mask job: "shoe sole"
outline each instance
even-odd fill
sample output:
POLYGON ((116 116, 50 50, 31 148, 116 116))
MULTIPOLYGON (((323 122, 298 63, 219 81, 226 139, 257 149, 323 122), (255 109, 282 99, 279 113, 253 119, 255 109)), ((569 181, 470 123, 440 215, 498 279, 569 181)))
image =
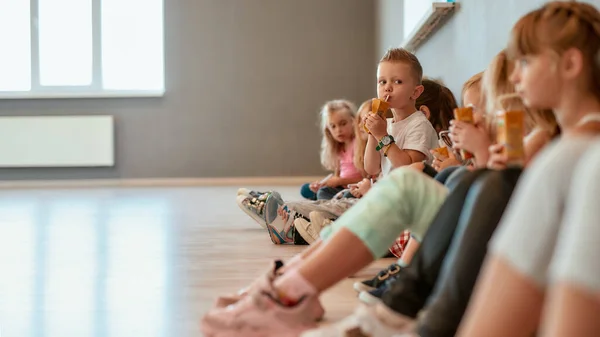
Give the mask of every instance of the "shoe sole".
POLYGON ((305 229, 303 226, 297 226, 296 223, 297 220, 301 220, 302 219, 297 219, 295 220, 294 221, 294 225, 296 229, 297 233, 299 233, 302 237, 307 243, 312 244, 317 240, 311 236, 305 229))
POLYGON ((353 285, 354 290, 358 292, 359 293, 363 292, 367 292, 377 289, 366 285, 361 282, 355 282, 353 285))
POLYGON ((370 293, 366 291, 361 291, 358 297, 360 301, 368 305, 375 305, 380 302, 381 302, 381 298, 379 298, 370 294, 370 293))

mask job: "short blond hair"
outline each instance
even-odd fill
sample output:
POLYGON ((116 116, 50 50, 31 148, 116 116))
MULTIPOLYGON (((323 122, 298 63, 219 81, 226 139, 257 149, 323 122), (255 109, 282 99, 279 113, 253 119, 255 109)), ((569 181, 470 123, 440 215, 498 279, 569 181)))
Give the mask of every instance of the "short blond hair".
POLYGON ((421 84, 423 76, 423 70, 421 65, 417 57, 412 53, 405 49, 401 48, 389 48, 386 52, 382 58, 380 59, 380 63, 385 62, 398 62, 407 64, 410 68, 411 72, 415 79, 417 84, 421 84))

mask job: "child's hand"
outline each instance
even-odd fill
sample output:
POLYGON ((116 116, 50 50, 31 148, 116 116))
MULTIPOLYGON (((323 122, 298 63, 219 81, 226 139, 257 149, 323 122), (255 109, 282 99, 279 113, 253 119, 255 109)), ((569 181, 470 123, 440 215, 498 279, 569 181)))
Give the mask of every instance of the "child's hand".
POLYGON ((490 156, 487 165, 488 168, 496 170, 502 170, 506 168, 506 164, 508 160, 507 155, 503 153, 504 145, 500 144, 495 144, 491 146, 490 145, 489 150, 490 156))
POLYGON ((449 129, 450 133, 450 137, 453 143, 453 148, 455 149, 464 150, 474 154, 483 152, 488 150, 487 149, 491 144, 487 132, 481 124, 475 125, 461 121, 451 120, 451 125, 449 129))
POLYGON ((320 181, 315 181, 317 182, 314 182, 309 185, 309 189, 314 193, 317 193, 319 189, 323 186, 320 181))
POLYGON ((458 160, 457 160, 453 151, 448 151, 449 155, 449 157, 439 159, 434 157, 434 159, 432 163, 432 167, 437 171, 439 172, 448 167, 453 166, 457 166, 463 164, 458 160))
POLYGON ((387 134, 387 123, 385 119, 373 113, 369 113, 365 120, 365 124, 369 130, 371 134, 375 137, 378 142, 387 134))
POLYGON ((423 172, 423 171, 425 167, 425 163, 421 161, 417 162, 416 162, 408 166, 415 169, 421 172, 423 172))
POLYGON ((350 193, 355 197, 357 198, 361 198, 363 196, 368 192, 371 187, 371 181, 368 179, 363 179, 363 180, 356 184, 357 185, 352 185, 350 189, 350 193))

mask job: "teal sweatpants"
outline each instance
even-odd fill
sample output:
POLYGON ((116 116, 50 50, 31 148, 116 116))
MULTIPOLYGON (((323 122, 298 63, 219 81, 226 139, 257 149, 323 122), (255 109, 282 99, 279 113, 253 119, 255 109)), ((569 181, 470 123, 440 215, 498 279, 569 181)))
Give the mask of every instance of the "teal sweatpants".
POLYGON ((324 228, 319 235, 325 241, 342 228, 346 228, 355 234, 369 249, 375 259, 384 256, 402 231, 409 230, 416 239, 421 240, 448 194, 447 188, 443 185, 420 171, 407 167, 401 167, 393 171, 387 176, 375 184, 369 192, 357 203, 329 226, 324 228))

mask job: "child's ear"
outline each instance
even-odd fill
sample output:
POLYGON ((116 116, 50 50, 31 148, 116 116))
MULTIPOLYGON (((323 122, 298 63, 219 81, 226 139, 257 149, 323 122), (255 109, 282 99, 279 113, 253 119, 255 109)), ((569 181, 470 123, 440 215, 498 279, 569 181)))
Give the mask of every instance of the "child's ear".
POLYGON ((421 105, 419 108, 419 111, 423 112, 427 119, 429 120, 431 115, 431 112, 429 108, 425 105, 421 105))
POLYGON ((417 85, 414 90, 412 96, 411 94, 411 99, 416 101, 424 91, 424 89, 425 89, 423 85, 417 85))

